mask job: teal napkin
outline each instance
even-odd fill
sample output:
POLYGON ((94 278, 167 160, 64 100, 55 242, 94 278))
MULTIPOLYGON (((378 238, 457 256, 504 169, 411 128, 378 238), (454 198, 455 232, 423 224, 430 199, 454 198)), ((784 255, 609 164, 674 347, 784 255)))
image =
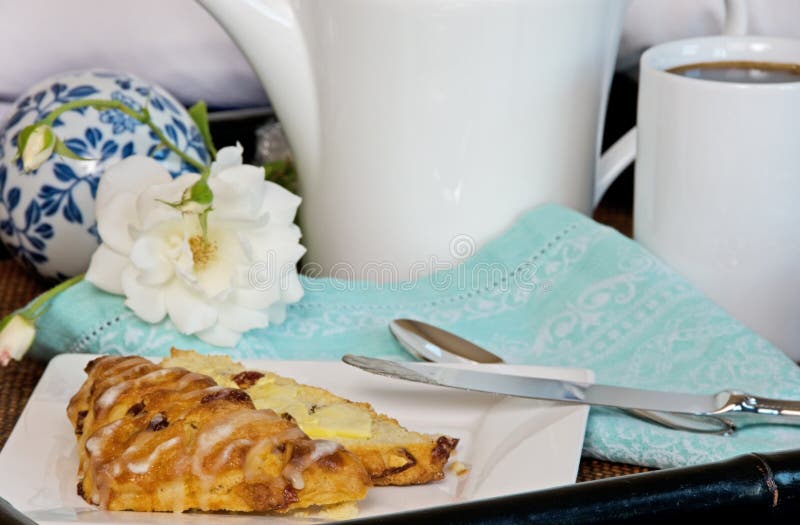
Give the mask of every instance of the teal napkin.
MULTIPOLYGON (((390 285, 304 278, 305 298, 290 308, 284 324, 247 333, 236 349, 219 349, 178 333, 168 321, 155 325, 144 323, 124 307, 122 298, 103 293, 84 281, 58 296, 37 324, 38 335, 32 355, 44 360, 60 352, 118 353, 163 356, 174 346, 209 353, 227 352, 234 357, 303 360, 338 360, 347 352, 401 360, 411 358, 392 338, 386 326, 393 318, 410 317, 440 325, 492 350, 511 363, 592 368, 598 382, 653 389, 708 393, 731 387, 770 397, 800 397, 800 369, 780 351, 740 324, 634 241, 575 212, 552 204, 527 212, 510 229, 461 264, 412 283, 390 285)), ((659 467, 685 466, 721 459, 748 452, 788 449, 800 444, 800 428, 762 427, 747 429, 727 437, 680 432, 640 421, 615 410, 591 409, 583 453, 601 459, 659 467)))

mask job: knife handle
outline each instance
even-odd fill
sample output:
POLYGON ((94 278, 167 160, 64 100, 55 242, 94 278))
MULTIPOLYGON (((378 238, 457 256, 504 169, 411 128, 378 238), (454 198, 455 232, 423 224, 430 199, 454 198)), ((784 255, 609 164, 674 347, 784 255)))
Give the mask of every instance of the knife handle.
POLYGON ((752 412, 760 414, 780 416, 789 416, 800 417, 800 401, 778 399, 762 397, 744 394, 741 403, 744 412, 752 412))
POLYGON ((800 401, 769 398, 736 391, 723 391, 716 395, 722 400, 721 408, 711 414, 716 416, 729 419, 737 429, 746 426, 766 424, 787 424, 796 425, 800 424, 800 401))
POLYGON ((725 391, 718 394, 719 398, 723 399, 727 398, 723 403, 722 408, 715 412, 715 414, 734 415, 739 413, 744 414, 755 414, 769 416, 800 417, 800 401, 762 397, 742 392, 734 391, 725 391))

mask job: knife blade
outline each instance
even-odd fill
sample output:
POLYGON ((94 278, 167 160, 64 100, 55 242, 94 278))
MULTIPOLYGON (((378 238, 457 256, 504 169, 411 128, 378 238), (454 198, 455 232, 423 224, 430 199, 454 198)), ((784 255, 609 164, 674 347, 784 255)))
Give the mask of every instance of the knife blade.
POLYGON ((647 410, 701 416, 725 416, 735 420, 737 427, 754 424, 800 424, 800 401, 765 398, 728 389, 712 395, 650 390, 593 383, 588 383, 474 370, 441 365, 414 363, 401 363, 368 357, 347 354, 342 359, 345 363, 374 374, 431 385, 510 396, 617 408, 647 410))
MULTIPOLYGON (((389 323, 390 331, 404 349, 414 356, 426 361, 438 363, 506 363, 502 358, 462 337, 436 326, 414 319, 395 319, 389 323)), ((722 417, 700 417, 681 414, 634 409, 619 409, 636 418, 673 429, 708 434, 727 434, 733 431, 733 422, 722 417)))

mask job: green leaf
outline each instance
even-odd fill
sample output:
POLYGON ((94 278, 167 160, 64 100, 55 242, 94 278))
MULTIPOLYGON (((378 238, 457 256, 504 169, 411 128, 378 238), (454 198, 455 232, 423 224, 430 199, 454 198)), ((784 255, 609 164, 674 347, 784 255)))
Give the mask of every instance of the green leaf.
POLYGON ((11 321, 18 313, 16 311, 9 314, 4 318, 0 320, 0 331, 2 331, 11 321))
POLYGON ((196 103, 188 110, 189 114, 197 126, 207 148, 213 159, 216 159, 217 151, 213 143, 208 118, 207 104, 201 100, 196 103))
POLYGON ((72 159, 85 161, 90 160, 99 160, 95 159, 84 158, 80 156, 75 153, 70 149, 59 139, 56 142, 54 152, 61 156, 72 159))

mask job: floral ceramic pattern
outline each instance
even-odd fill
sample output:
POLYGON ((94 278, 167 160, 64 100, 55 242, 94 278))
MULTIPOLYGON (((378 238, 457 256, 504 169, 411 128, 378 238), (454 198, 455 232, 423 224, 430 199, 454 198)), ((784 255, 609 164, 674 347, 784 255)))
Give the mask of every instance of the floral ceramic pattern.
POLYGON ((183 106, 165 91, 131 75, 101 71, 84 71, 56 76, 39 83, 18 99, 0 134, 0 239, 16 258, 48 278, 60 279, 85 271, 91 255, 99 243, 94 216, 94 200, 99 179, 107 167, 121 159, 136 154, 151 156, 164 164, 174 177, 184 171, 196 171, 175 154, 159 146, 159 140, 146 126, 117 110, 98 111, 84 107, 67 112, 54 121, 54 129, 68 147, 87 161, 62 158, 55 154, 43 165, 31 173, 23 173, 20 159, 14 159, 18 135, 24 127, 47 116, 52 110, 67 102, 89 98, 117 99, 135 110, 147 107, 155 123, 182 151, 205 164, 209 160, 201 135, 183 106))

